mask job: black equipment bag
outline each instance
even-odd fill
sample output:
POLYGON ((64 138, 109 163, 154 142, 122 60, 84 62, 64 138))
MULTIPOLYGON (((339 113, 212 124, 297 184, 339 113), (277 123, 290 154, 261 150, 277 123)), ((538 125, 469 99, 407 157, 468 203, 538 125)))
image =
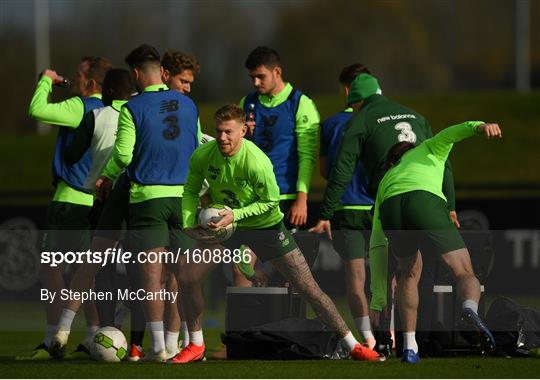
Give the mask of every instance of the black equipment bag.
POLYGON ((500 297, 494 301, 490 307, 486 317, 486 322, 495 339, 498 353, 501 355, 516 356, 527 355, 529 349, 540 347, 540 313, 534 309, 520 306, 514 301, 508 298, 500 297))
POLYGON ((227 346, 227 359, 287 360, 331 359, 339 350, 338 344, 340 340, 337 334, 317 319, 289 318, 278 321, 254 327, 244 331, 229 331, 222 335, 222 342, 227 346))

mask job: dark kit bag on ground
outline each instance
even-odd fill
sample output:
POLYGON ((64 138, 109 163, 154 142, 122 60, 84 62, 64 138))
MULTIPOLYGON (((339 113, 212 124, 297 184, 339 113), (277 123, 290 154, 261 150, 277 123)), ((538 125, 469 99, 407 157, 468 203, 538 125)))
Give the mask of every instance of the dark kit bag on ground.
POLYGON ((508 298, 500 297, 495 300, 491 305, 487 314, 486 319, 487 324, 495 338, 497 350, 500 355, 515 356, 527 355, 528 350, 540 347, 540 312, 528 307, 522 307, 514 301, 508 298))
POLYGON ((245 331, 232 331, 222 334, 222 342, 227 346, 227 359, 289 360, 329 359, 337 356, 338 346, 340 340, 337 334, 317 319, 289 318, 279 321, 253 327, 245 331))

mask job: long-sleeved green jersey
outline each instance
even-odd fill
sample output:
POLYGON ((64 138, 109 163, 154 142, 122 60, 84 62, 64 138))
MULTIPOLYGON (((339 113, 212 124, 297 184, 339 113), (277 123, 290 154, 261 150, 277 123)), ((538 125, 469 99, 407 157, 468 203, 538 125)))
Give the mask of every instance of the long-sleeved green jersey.
POLYGON ((387 199, 393 196, 412 191, 421 190, 432 193, 446 200, 445 196, 441 190, 444 176, 445 164, 453 144, 471 136, 477 132, 477 127, 484 122, 466 122, 445 129, 433 137, 424 141, 418 146, 405 153, 398 164, 386 173, 379 185, 375 206, 375 212, 370 243, 370 258, 372 277, 376 279, 371 284, 372 292, 379 295, 376 300, 371 301, 371 309, 381 310, 386 304, 386 296, 387 282, 387 250, 383 248, 387 243, 379 217, 379 207, 387 199))
POLYGON ((184 228, 189 228, 196 225, 196 211, 199 200, 199 192, 204 180, 208 181, 210 194, 212 202, 226 205, 233 209, 234 219, 238 229, 264 229, 275 225, 283 219, 283 214, 279 208, 280 194, 270 160, 256 145, 249 141, 244 139, 240 150, 234 155, 230 157, 223 156, 219 149, 216 141, 210 141, 196 149, 191 158, 189 169, 182 200, 182 215, 184 228))
MULTIPOLYGON (((408 141, 414 143, 419 143, 431 137, 432 133, 430 126, 425 118, 411 109, 390 100, 381 95, 373 95, 365 99, 360 110, 353 115, 345 130, 326 189, 319 219, 330 220, 334 211, 339 204, 342 195, 352 177, 357 161, 361 161, 368 179, 368 193, 374 197, 377 192, 378 185, 384 174, 384 168, 388 152, 393 145, 402 141, 408 141)), ((444 192, 447 196, 449 208, 454 209, 454 197, 453 180, 449 163, 447 163, 444 186, 444 192)))
POLYGON ((447 200, 442 191, 442 185, 446 160, 455 142, 458 142, 475 134, 478 126, 485 123, 477 121, 470 121, 464 123, 452 126, 445 129, 431 138, 426 140, 416 147, 405 153, 398 164, 387 172, 380 183, 377 193, 376 204, 380 204, 390 197, 410 191, 421 190, 430 192, 440 197, 446 201, 447 200))
MULTIPOLYGON (((32 118, 40 121, 44 123, 74 128, 77 128, 81 122, 84 115, 84 104, 79 96, 74 96, 58 103, 49 103, 48 98, 52 90, 52 79, 47 76, 42 76, 38 82, 36 89, 31 101, 29 109, 29 114, 32 118)), ((91 97, 97 96, 101 97, 101 94, 95 94, 91 97)))
MULTIPOLYGON (((77 96, 72 97, 57 103, 50 103, 48 99, 52 91, 52 79, 47 76, 42 76, 39 80, 29 106, 29 116, 34 119, 45 123, 73 129, 77 128, 81 122, 85 114, 85 107, 81 97, 77 96)), ((74 188, 61 179, 56 186, 56 190, 52 201, 63 202, 87 206, 93 205, 93 195, 74 188)), ((89 96, 91 98, 101 98, 101 94, 97 93, 89 96)))

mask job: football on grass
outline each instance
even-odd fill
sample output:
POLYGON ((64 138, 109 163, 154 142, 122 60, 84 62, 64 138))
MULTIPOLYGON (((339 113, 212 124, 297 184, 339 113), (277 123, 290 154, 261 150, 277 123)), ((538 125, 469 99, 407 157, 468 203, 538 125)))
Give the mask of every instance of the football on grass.
POLYGON ((207 234, 212 234, 216 242, 222 242, 230 238, 234 232, 235 228, 233 222, 227 226, 216 229, 211 229, 207 226, 209 222, 218 222, 223 218, 219 214, 223 209, 230 210, 232 209, 227 206, 219 204, 211 204, 208 208, 204 208, 200 211, 198 219, 200 225, 206 229, 207 234))
POLYGON ((123 332, 113 327, 107 326, 97 330, 92 344, 90 348, 90 351, 92 358, 98 361, 113 362, 121 362, 127 354, 127 342, 123 332))

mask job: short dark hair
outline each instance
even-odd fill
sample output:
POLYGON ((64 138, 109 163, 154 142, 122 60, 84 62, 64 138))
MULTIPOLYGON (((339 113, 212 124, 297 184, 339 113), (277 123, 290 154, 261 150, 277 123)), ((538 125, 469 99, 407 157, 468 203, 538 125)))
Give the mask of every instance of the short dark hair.
POLYGON ((128 100, 135 91, 135 87, 131 75, 128 70, 122 69, 111 69, 106 73, 103 83, 103 92, 107 91, 111 88, 114 98, 115 99, 121 99, 128 100))
POLYGON ((87 62, 89 66, 86 74, 86 79, 90 80, 94 80, 98 86, 102 86, 106 74, 112 67, 109 61, 105 58, 97 56, 98 57, 90 56, 86 56, 81 59, 81 62, 87 62))
POLYGON ((227 104, 216 111, 214 115, 214 119, 217 124, 227 121, 236 120, 245 125, 246 119, 246 114, 242 108, 235 104, 227 104))
POLYGON ((272 70, 275 67, 280 67, 281 65, 279 54, 273 49, 269 47, 265 46, 257 46, 248 56, 245 62, 245 68, 249 70, 253 70, 262 65, 272 70))
POLYGON ((347 66, 343 68, 339 76, 339 83, 345 86, 350 85, 357 76, 363 73, 372 74, 367 67, 360 63, 356 63, 347 66))
POLYGON ((386 171, 390 169, 398 163, 403 155, 408 151, 415 148, 415 144, 407 141, 403 141, 395 144, 391 147, 388 153, 385 168, 386 171))
POLYGON ((125 57, 125 61, 127 65, 131 68, 135 68, 144 69, 149 65, 161 65, 160 60, 160 55, 156 48, 152 46, 147 44, 143 44, 136 48, 132 51, 125 57))
POLYGON ((166 50, 161 61, 161 65, 170 72, 172 76, 179 74, 185 70, 189 70, 193 72, 193 74, 198 74, 200 71, 200 65, 194 56, 183 53, 182 52, 166 50))

